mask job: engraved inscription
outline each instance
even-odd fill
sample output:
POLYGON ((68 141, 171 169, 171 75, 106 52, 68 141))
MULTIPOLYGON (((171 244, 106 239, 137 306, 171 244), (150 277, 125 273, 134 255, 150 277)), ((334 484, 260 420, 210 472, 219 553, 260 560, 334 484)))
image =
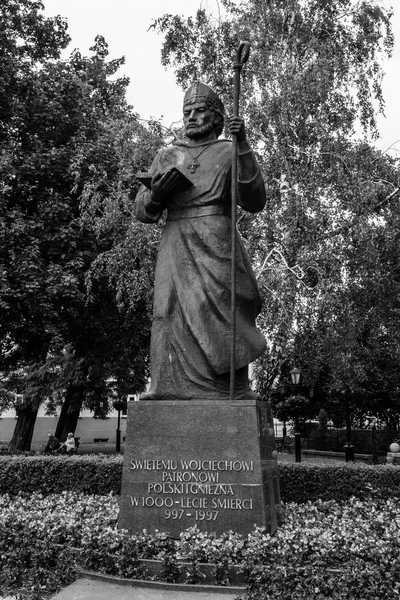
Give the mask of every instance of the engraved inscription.
POLYGON ((230 460, 191 460, 131 459, 130 464, 130 470, 138 472, 154 471, 154 480, 140 484, 144 489, 141 495, 130 496, 130 501, 132 508, 143 507, 164 509, 164 519, 169 520, 180 520, 184 517, 192 518, 196 521, 216 521, 221 510, 248 511, 253 509, 253 499, 250 497, 242 498, 243 484, 233 482, 230 478, 234 474, 242 472, 251 472, 255 469, 253 461, 230 460))

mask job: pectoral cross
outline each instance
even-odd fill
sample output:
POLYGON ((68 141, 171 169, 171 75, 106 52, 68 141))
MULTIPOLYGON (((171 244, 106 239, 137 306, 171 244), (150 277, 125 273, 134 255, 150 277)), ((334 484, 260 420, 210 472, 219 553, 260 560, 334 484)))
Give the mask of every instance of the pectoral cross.
POLYGON ((201 165, 196 161, 196 157, 195 156, 192 160, 192 161, 188 166, 189 170, 190 168, 190 173, 193 174, 197 171, 195 170, 201 165))

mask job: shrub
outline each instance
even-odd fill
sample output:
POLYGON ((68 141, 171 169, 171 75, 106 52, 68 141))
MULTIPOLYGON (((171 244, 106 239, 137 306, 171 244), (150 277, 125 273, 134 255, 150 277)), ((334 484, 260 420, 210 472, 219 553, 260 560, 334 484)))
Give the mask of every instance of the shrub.
MULTIPOLYGON (((13 456, 0 456, 0 494, 12 494, 40 492, 44 494, 52 494, 67 491, 98 495, 112 494, 119 495, 121 488, 122 466, 122 456, 89 456, 57 457, 37 456, 33 457, 13 456)), ((366 465, 362 463, 354 463, 333 462, 331 463, 279 463, 278 470, 282 502, 303 503, 320 499, 344 502, 353 496, 362 499, 372 496, 377 499, 400 498, 400 467, 393 465, 366 465)))
POLYGON ((374 498, 383 500, 400 497, 400 468, 392 465, 366 465, 362 463, 340 463, 336 462, 332 464, 316 463, 285 463, 279 464, 279 480, 282 500, 286 502, 304 503, 308 501, 327 500, 334 500, 346 503, 352 496, 363 500, 373 495, 374 498))
POLYGON ((83 456, 70 457, 58 456, 0 456, 0 494, 7 494, 15 495, 21 492, 30 493, 39 491, 44 494, 60 493, 67 490, 92 494, 120 493, 122 473, 122 456, 113 457, 105 456, 83 456))

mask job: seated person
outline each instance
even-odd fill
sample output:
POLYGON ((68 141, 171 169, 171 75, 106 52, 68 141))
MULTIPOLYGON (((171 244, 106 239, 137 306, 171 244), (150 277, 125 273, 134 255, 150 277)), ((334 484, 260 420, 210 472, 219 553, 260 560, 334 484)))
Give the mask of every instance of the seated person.
POLYGON ((60 446, 59 440, 51 434, 48 434, 48 441, 44 451, 46 453, 48 453, 56 451, 60 446))
POLYGON ((73 454, 75 451, 75 442, 74 435, 73 433, 69 433, 66 440, 61 445, 59 449, 61 450, 61 448, 65 448, 66 453, 69 455, 73 454))

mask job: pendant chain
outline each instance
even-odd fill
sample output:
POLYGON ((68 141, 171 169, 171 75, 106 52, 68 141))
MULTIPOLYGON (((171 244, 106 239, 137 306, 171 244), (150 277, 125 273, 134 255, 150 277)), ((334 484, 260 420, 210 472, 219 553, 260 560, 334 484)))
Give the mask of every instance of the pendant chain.
POLYGON ((215 143, 215 141, 211 142, 207 142, 206 144, 201 144, 197 145, 200 146, 204 145, 205 147, 195 156, 192 155, 189 149, 189 146, 186 146, 186 150, 187 149, 192 160, 187 166, 187 167, 190 171, 191 174, 195 174, 196 170, 200 165, 200 163, 196 161, 202 153, 211 145, 215 143))

